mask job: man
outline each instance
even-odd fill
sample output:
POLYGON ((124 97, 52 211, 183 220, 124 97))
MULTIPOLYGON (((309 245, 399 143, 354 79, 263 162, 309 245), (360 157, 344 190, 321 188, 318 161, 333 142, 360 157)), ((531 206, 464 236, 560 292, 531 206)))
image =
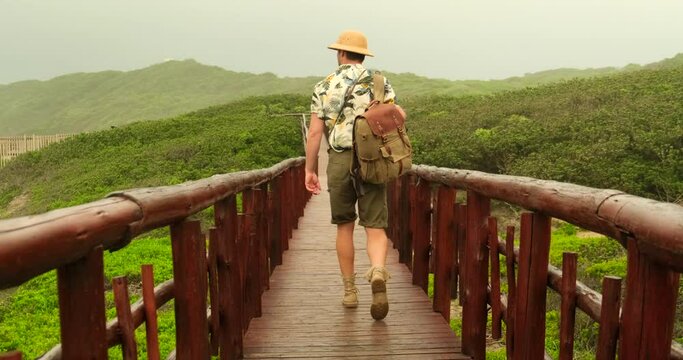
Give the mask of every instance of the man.
MULTIPOLYGON (((367 234, 367 250, 371 265, 365 276, 371 284, 373 296, 371 311, 373 318, 379 320, 387 315, 389 306, 386 289, 386 282, 390 276, 385 267, 388 240, 384 229, 387 225, 386 185, 363 184, 364 192, 363 196, 358 196, 354 188, 350 171, 353 160, 352 139, 353 126, 356 116, 361 115, 374 98, 372 81, 373 71, 364 68, 363 63, 365 56, 373 56, 367 46, 367 39, 362 33, 355 31, 345 31, 339 37, 338 41, 327 48, 337 51, 338 69, 315 86, 311 107, 311 120, 306 149, 306 169, 305 184, 307 189, 315 194, 319 194, 321 190, 320 182, 316 174, 317 158, 322 135, 324 130, 330 147, 327 171, 328 189, 330 196, 332 223, 337 225, 336 248, 344 285, 344 295, 342 303, 345 307, 354 308, 358 306, 358 291, 355 284, 353 232, 356 218, 356 202, 358 206, 360 218, 359 225, 364 226, 367 234)), ((385 79, 385 103, 394 103, 395 94, 392 88, 385 79)))

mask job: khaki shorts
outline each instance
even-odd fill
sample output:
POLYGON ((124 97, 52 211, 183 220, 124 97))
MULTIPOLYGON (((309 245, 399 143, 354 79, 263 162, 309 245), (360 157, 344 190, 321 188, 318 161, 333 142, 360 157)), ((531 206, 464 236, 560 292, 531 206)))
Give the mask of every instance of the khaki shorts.
POLYGON ((364 184, 365 193, 362 197, 358 198, 353 186, 350 173, 350 169, 353 159, 353 152, 349 150, 339 153, 329 149, 329 160, 327 170, 328 189, 330 196, 332 219, 332 224, 342 224, 355 221, 358 217, 356 210, 357 201, 360 218, 359 225, 370 228, 386 228, 388 224, 388 215, 386 199, 386 185, 364 184))

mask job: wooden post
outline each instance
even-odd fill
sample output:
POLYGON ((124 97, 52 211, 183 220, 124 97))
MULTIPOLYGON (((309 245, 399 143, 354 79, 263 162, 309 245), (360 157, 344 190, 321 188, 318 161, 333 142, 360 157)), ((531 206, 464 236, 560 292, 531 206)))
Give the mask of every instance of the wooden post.
POLYGON ((269 261, 269 245, 271 221, 270 221, 272 210, 269 203, 268 183, 265 183, 260 186, 261 191, 261 195, 260 199, 261 203, 261 210, 260 223, 259 227, 261 230, 259 237, 259 265, 261 278, 260 282, 261 286, 260 294, 262 295, 265 290, 269 289, 269 278, 270 274, 269 261))
POLYGON ((465 252, 466 266, 464 283, 465 289, 465 295, 463 304, 462 343, 463 352, 471 356, 476 360, 485 358, 487 311, 488 256, 487 242, 488 236, 488 226, 487 219, 490 214, 490 199, 473 191, 467 191, 467 240, 465 252))
POLYGON ((12 351, 6 353, 0 354, 0 360, 21 360, 22 358, 22 353, 19 351, 12 351))
POLYGON ((283 208, 281 204, 282 196, 282 176, 278 176, 271 181, 271 191, 269 194, 269 204, 272 211, 271 212, 269 221, 271 222, 270 229, 270 236, 269 240, 270 244, 270 271, 272 272, 275 267, 282 264, 282 244, 283 242, 281 238, 282 234, 282 210, 283 208))
POLYGON ((114 296, 118 322, 118 325, 121 337, 122 349, 123 360, 133 360, 137 359, 137 347, 135 339, 135 328, 132 317, 129 298, 127 278, 124 276, 112 278, 112 285, 114 296))
POLYGON ((412 176, 404 176, 400 178, 402 183, 401 185, 400 210, 400 229, 401 235, 399 251, 399 262, 408 265, 410 268, 412 265, 412 230, 411 225, 412 221, 411 210, 411 204, 412 194, 414 190, 414 186, 412 186, 412 176))
POLYGON ((207 330, 208 326, 206 315, 207 274, 205 241, 202 235, 199 221, 181 221, 171 225, 171 234, 175 295, 176 345, 177 357, 183 359, 207 359, 209 355, 207 330))
POLYGON ((515 320, 515 330, 514 359, 539 359, 544 357, 545 330, 546 292, 548 261, 551 229, 549 217, 536 213, 523 213, 522 218, 519 271, 518 298, 515 320))
POLYGON ((619 316, 621 301, 621 278, 608 276, 603 279, 602 300, 601 306, 600 325, 596 360, 615 360, 619 326, 619 316))
POLYGON ((635 239, 627 238, 628 259, 626 289, 620 332, 620 342, 619 359, 626 359, 634 358, 641 359, 665 359, 669 357, 671 345, 674 322, 676 302, 679 286, 679 274, 672 271, 650 260, 639 252, 635 239))
POLYGON ((278 200, 278 205, 281 209, 279 214, 281 222, 280 228, 281 234, 280 233, 281 248, 283 252, 289 249, 289 243, 291 220, 290 221, 291 213, 289 209, 290 201, 290 196, 289 192, 290 188, 290 179, 288 175, 288 169, 279 176, 282 177, 280 197, 278 200))
POLYGON ((576 301, 577 253, 563 252, 562 273, 561 298, 560 327, 560 347, 559 356, 560 360, 569 360, 573 359, 574 332, 575 322, 576 301))
POLYGON ((514 240, 515 230, 515 226, 508 226, 506 230, 506 258, 507 280, 508 288, 506 316, 506 351, 507 359, 512 359, 514 354, 515 322, 515 315, 517 287, 516 283, 515 270, 514 240))
POLYGON ((217 255, 219 244, 219 236, 216 228, 211 228, 209 231, 209 254, 208 258, 209 288, 210 310, 211 308, 209 325, 210 335, 211 355, 215 356, 218 355, 220 332, 219 303, 220 305, 217 263, 217 255))
POLYGON ((430 250, 431 220, 431 190, 429 182, 421 178, 417 186, 416 195, 417 200, 415 210, 413 216, 415 227, 415 231, 413 239, 413 251, 414 255, 412 268, 413 276, 412 280, 413 284, 420 286, 426 294, 428 290, 429 254, 430 250))
POLYGON ((465 255, 465 251, 467 242, 467 205, 459 204, 456 212, 457 216, 456 218, 457 224, 458 238, 457 245, 458 259, 457 263, 458 277, 460 279, 459 294, 459 305, 462 306, 465 298, 465 283, 467 267, 466 264, 467 259, 465 255))
POLYGON ((455 203, 455 197, 454 202, 452 208, 453 217, 452 224, 452 233, 450 236, 450 240, 452 244, 453 255, 452 256, 451 276, 450 295, 451 299, 458 299, 458 288, 459 266, 459 231, 458 218, 459 204, 455 203))
POLYGON ((241 310, 242 306, 240 282, 238 267, 239 267, 236 244, 237 230, 236 196, 232 195, 227 198, 215 204, 215 223, 219 240, 219 244, 217 248, 217 267, 219 287, 219 323, 221 328, 219 341, 220 355, 221 360, 238 358, 242 356, 242 343, 241 310))
POLYGON ((455 198, 455 190, 441 185, 438 189, 438 196, 436 218, 436 226, 437 233, 435 241, 435 258, 434 293, 433 308, 435 312, 440 312, 446 321, 450 321, 451 279, 453 264, 453 227, 454 222, 453 211, 453 206, 455 198))
POLYGON ((501 323, 502 311, 500 288, 500 259, 498 251, 498 245, 497 220, 495 217, 488 217, 488 231, 489 229, 488 239, 490 259, 491 269, 491 291, 490 298, 492 318, 492 339, 500 339, 502 336, 502 327, 501 323))
POLYGON ((67 359, 83 358, 94 359, 107 359, 107 353, 103 260, 103 248, 99 246, 89 252, 85 257, 70 264, 61 267, 57 269, 58 280, 62 358, 67 359))
POLYGON ((149 360, 160 360, 160 356, 158 336, 158 329, 156 307, 156 302, 154 294, 154 286, 153 267, 149 263, 141 266, 143 293, 144 309, 145 313, 146 335, 147 352, 149 360))

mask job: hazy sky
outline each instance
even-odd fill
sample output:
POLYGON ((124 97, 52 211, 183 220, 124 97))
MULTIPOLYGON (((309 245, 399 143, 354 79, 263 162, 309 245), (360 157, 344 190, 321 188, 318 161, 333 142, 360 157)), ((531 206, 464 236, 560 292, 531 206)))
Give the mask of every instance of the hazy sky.
POLYGON ((683 1, 675 0, 424 0, 420 1, 354 0, 339 1, 321 0, 115 0, 0 0, 0 84, 29 79, 46 79, 69 72, 137 69, 171 58, 178 59, 193 58, 200 62, 238 71, 271 72, 284 76, 324 75, 336 66, 334 52, 325 48, 345 29, 358 29, 368 34, 370 50, 377 55, 367 61, 368 66, 395 72, 410 72, 431 77, 454 79, 480 79, 501 78, 554 68, 616 66, 657 61, 683 51, 683 1))

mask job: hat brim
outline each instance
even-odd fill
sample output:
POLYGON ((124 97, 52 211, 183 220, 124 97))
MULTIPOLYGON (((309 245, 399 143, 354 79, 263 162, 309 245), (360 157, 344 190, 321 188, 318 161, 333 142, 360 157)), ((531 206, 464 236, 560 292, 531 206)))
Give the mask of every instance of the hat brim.
POLYGON ((346 45, 344 45, 337 43, 336 43, 329 45, 328 48, 334 50, 340 50, 347 51, 364 55, 372 57, 374 57, 374 56, 371 52, 366 49, 358 47, 346 45))

